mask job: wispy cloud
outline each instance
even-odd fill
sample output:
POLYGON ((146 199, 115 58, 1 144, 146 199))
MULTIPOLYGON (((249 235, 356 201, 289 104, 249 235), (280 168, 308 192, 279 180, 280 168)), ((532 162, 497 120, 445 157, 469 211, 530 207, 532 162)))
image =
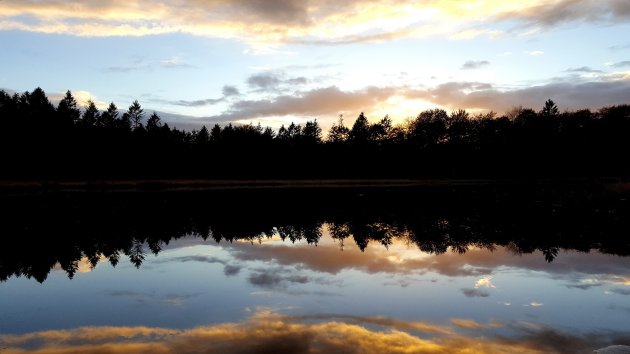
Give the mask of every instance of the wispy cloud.
POLYGON ((147 70, 151 70, 152 68, 149 64, 141 62, 140 62, 128 65, 110 66, 104 69, 106 70, 106 71, 114 73, 127 73, 135 71, 147 70))
POLYGON ((160 66, 164 68, 193 68, 196 67, 192 65, 188 63, 187 63, 180 58, 178 57, 172 57, 172 58, 161 60, 159 62, 160 66))
POLYGON ((120 65, 113 65, 105 68, 106 71, 114 73, 127 73, 135 71, 149 71, 153 70, 157 68, 167 69, 186 68, 194 68, 194 66, 185 62, 179 57, 174 57, 170 58, 157 61, 148 61, 145 59, 136 59, 131 62, 132 63, 120 65))
POLYGON ((246 82, 251 88, 261 90, 277 90, 284 86, 288 86, 292 87, 307 84, 309 80, 305 77, 288 77, 284 72, 264 72, 251 75, 247 78, 246 82))
POLYGON ((565 72, 576 73, 603 73, 603 71, 601 70, 593 69, 587 66, 583 66, 581 67, 569 68, 565 70, 565 72))
POLYGON ((630 49, 630 43, 629 43, 627 44, 626 44, 610 46, 609 49, 613 51, 619 51, 623 50, 630 49))
POLYGON ((487 291, 475 288, 462 288, 461 290, 463 294, 467 297, 473 298, 476 297, 489 297, 490 293, 487 291))
POLYGON ((532 51, 525 51, 524 53, 529 55, 532 56, 540 56, 544 55, 544 51, 538 50, 534 50, 532 51))
POLYGON ((461 69, 464 70, 468 70, 481 68, 490 65, 490 62, 485 60, 479 61, 475 61, 469 60, 471 61, 467 61, 462 65, 461 69))
POLYGON ((152 98, 151 101, 153 102, 160 103, 177 106, 188 107, 199 107, 215 105, 223 102, 230 101, 231 99, 240 95, 240 91, 234 86, 229 86, 227 85, 222 88, 222 97, 214 98, 210 98, 194 100, 172 100, 157 98, 152 98))
POLYGON ((613 293, 621 295, 630 295, 630 288, 614 288, 609 290, 607 290, 611 293, 613 293))
POLYGON ((610 66, 615 68, 630 67, 630 60, 628 61, 623 61, 611 64, 610 66))

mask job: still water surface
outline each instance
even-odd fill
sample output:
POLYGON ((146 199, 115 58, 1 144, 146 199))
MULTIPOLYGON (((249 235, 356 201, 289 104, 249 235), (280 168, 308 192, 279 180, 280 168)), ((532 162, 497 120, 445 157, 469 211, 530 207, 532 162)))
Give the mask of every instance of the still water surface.
MULTIPOLYGON (((273 203, 262 213, 269 222, 251 221, 240 200, 240 219, 230 203, 203 216, 189 213, 187 208, 199 207, 198 201, 172 207, 173 199, 157 207, 182 222, 177 231, 166 231, 133 222, 120 222, 120 212, 131 210, 137 201, 101 207, 114 212, 113 216, 90 218, 101 209, 73 207, 79 202, 63 203, 53 217, 64 221, 49 225, 51 235, 38 223, 13 221, 16 231, 22 227, 38 230, 39 242, 24 242, 15 250, 2 252, 0 294, 0 353, 229 353, 292 353, 313 352, 381 353, 390 352, 444 353, 587 353, 610 344, 630 344, 630 258, 624 256, 628 243, 625 212, 619 197, 588 205, 565 200, 536 200, 523 210, 523 200, 518 200, 518 218, 501 217, 512 204, 474 200, 479 209, 469 209, 470 195, 449 197, 449 207, 435 206, 433 198, 404 217, 393 207, 378 209, 401 196, 364 200, 364 193, 354 193, 361 198, 326 217, 319 206, 282 208, 273 203), (116 239, 83 234, 96 228, 120 230, 116 239), (601 230, 619 234, 609 238, 602 236, 601 230), (585 227, 564 227, 569 220, 585 227), (64 237, 60 227, 67 232, 66 241, 53 242, 64 237), (357 213, 358 205, 371 205, 357 213), (76 216, 60 217, 73 210, 76 216), (517 233, 526 229, 529 238, 517 233), (538 229, 544 236, 530 235, 538 229)), ((57 199, 42 210, 58 207, 57 199)))

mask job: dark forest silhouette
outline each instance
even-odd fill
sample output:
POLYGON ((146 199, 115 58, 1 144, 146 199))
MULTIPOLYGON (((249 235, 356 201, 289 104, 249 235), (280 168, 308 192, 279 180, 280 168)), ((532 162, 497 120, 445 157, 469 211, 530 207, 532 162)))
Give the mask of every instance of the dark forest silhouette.
POLYGON ((533 186, 505 187, 489 185, 481 186, 406 188, 369 188, 219 190, 209 192, 109 193, 84 192, 72 193, 49 192, 42 194, 7 196, 0 197, 0 211, 3 221, 0 225, 3 245, 0 249, 0 281, 16 276, 27 276, 42 282, 57 263, 71 277, 77 270, 79 260, 86 256, 94 266, 105 256, 114 267, 123 256, 139 267, 150 253, 157 254, 172 240, 191 235, 213 242, 248 240, 255 242, 278 233, 286 242, 306 241, 316 245, 322 236, 322 224, 327 223, 332 236, 341 243, 350 237, 363 250, 372 244, 389 246, 394 238, 402 238, 422 251, 438 254, 451 251, 463 253, 470 247, 493 249, 501 245, 518 254, 539 251, 549 263, 564 249, 586 252, 597 250, 604 253, 629 256, 630 206, 625 196, 582 185, 548 187, 533 186))
POLYGON ((371 124, 362 112, 349 128, 341 117, 324 138, 317 120, 282 127, 277 131, 257 125, 229 125, 185 131, 170 127, 156 113, 148 114, 136 100, 125 112, 111 103, 106 111, 99 111, 93 102, 81 109, 69 90, 55 109, 41 88, 13 96, 0 90, 0 146, 3 156, 2 179, 96 179, 119 178, 197 178, 220 179, 323 178, 539 178, 626 177, 630 175, 630 165, 627 158, 630 145, 630 104, 603 108, 596 112, 586 110, 559 112, 555 103, 549 99, 539 111, 517 108, 502 116, 490 113, 472 115, 462 109, 449 113, 440 109, 427 110, 403 124, 395 126, 389 116, 371 124))

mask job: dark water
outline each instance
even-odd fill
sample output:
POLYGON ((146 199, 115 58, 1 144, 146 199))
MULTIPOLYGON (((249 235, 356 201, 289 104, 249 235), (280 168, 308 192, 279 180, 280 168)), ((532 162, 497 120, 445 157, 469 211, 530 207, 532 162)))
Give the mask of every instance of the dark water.
POLYGON ((0 353, 410 353, 588 353, 611 344, 630 344, 630 205, 624 194, 593 186, 528 186, 423 187, 419 188, 357 188, 242 190, 203 192, 43 193, 27 196, 5 196, 1 198, 0 309, 0 353))

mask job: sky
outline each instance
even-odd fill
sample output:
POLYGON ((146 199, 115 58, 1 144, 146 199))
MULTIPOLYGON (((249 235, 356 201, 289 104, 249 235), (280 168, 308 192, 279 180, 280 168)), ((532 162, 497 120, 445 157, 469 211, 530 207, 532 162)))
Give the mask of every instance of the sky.
POLYGON ((0 88, 8 92, 25 92, 41 86, 55 103, 67 89, 84 105, 90 99, 103 109, 113 100, 123 111, 136 98, 148 112, 155 111, 177 127, 191 128, 218 123, 252 123, 277 128, 282 124, 316 119, 326 129, 342 115, 350 125, 361 111, 373 122, 388 115, 398 124, 426 109, 441 108, 450 111, 461 108, 474 112, 496 111, 500 114, 519 106, 540 109, 546 99, 553 99, 561 110, 594 109, 616 104, 630 103, 630 0, 345 0, 92 0, 74 1, 52 0, 0 0, 0 88))

